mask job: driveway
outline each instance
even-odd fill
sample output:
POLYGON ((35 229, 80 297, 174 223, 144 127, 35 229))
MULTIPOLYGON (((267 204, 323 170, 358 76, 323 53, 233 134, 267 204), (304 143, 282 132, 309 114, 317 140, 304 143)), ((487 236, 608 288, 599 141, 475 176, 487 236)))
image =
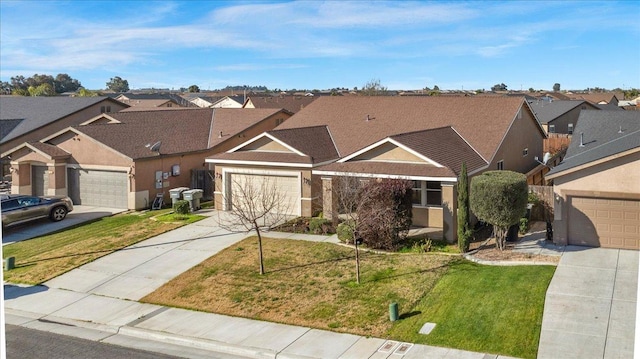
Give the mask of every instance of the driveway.
POLYGON ((544 310, 539 348, 538 358, 633 358, 634 350, 638 281, 639 251, 567 246, 547 291, 544 310))
POLYGON ((77 205, 67 216, 64 220, 57 222, 53 222, 46 218, 8 228, 2 231, 2 244, 5 245, 12 243, 30 239, 48 234, 86 222, 113 215, 119 213, 127 211, 126 209, 121 209, 102 207, 77 205))

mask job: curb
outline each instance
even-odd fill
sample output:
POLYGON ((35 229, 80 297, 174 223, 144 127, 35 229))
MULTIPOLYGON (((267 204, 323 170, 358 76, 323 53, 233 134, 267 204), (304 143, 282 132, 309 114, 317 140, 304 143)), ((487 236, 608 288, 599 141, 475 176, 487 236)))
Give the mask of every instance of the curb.
POLYGON ((542 265, 557 266, 558 263, 549 262, 529 261, 493 261, 480 259, 475 257, 471 254, 463 254, 463 257, 468 260, 479 264, 497 266, 511 266, 534 265, 542 265))
POLYGON ((211 340, 205 339, 182 336, 177 334, 168 333, 133 327, 123 326, 119 329, 118 334, 127 336, 179 345, 215 352, 228 354, 257 359, 275 359, 278 353, 271 350, 259 348, 254 348, 211 340))

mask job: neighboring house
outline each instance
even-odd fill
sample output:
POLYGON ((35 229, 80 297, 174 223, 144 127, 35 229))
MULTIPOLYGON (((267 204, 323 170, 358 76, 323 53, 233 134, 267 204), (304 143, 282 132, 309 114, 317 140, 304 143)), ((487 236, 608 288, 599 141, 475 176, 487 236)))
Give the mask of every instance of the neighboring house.
POLYGON ((151 108, 166 107, 195 107, 192 103, 176 94, 168 93, 123 93, 115 95, 115 99, 134 108, 128 110, 147 110, 151 108))
POLYGON ((547 173, 547 179, 553 180, 555 193, 553 234, 555 243, 562 245, 571 244, 601 247, 640 249, 640 111, 584 111, 580 116, 573 139, 562 163, 547 173))
POLYGON ((313 96, 288 96, 281 95, 277 96, 251 96, 247 98, 243 106, 245 108, 283 108, 293 113, 296 113, 304 108, 318 98, 313 96))
POLYGON ((594 104, 604 105, 609 104, 609 105, 618 106, 619 99, 619 95, 615 93, 609 92, 604 92, 600 93, 582 93, 572 94, 570 98, 577 100, 583 100, 588 101, 594 104))
POLYGON ((169 189, 179 187, 191 187, 192 171, 206 171, 205 158, 219 152, 223 152, 263 132, 271 129, 292 115, 281 109, 177 109, 170 111, 141 111, 104 114, 91 118, 87 117, 82 124, 66 128, 35 141, 22 143, 2 153, 3 156, 10 156, 13 180, 11 193, 22 194, 55 195, 69 195, 76 204, 133 209, 149 208, 156 196, 160 193, 166 202, 169 198, 169 189))
POLYGON ((555 101, 551 100, 539 99, 540 100, 529 101, 531 107, 535 113, 543 129, 548 133, 573 134, 579 116, 582 110, 599 110, 599 108, 584 100, 559 100, 555 101))
MULTIPOLYGON (((0 154, 24 142, 35 141, 50 135, 70 126, 74 126, 102 113, 118 112, 130 106, 107 97, 35 97, 13 96, 0 96, 0 154)), ((0 172, 3 178, 9 175, 9 160, 3 156, 0 172)))
POLYGON ((193 104, 199 107, 204 108, 242 108, 245 100, 245 96, 241 95, 235 95, 233 96, 203 96, 192 98, 189 101, 193 104))
POLYGON ((282 196, 289 201, 290 215, 309 216, 321 209, 327 218, 335 218, 336 212, 334 178, 345 176, 364 178, 401 178, 414 180, 414 200, 413 221, 415 225, 442 228, 446 239, 453 242, 456 238, 456 182, 462 163, 466 162, 471 176, 490 170, 503 169, 526 173, 538 164, 533 157, 542 157, 542 144, 545 134, 524 98, 497 97, 493 98, 455 97, 321 97, 297 113, 276 129, 257 136, 226 152, 207 158, 207 162, 215 164, 216 182, 216 207, 226 210, 231 209, 234 195, 232 183, 236 177, 251 177, 255 180, 278 180, 282 196))

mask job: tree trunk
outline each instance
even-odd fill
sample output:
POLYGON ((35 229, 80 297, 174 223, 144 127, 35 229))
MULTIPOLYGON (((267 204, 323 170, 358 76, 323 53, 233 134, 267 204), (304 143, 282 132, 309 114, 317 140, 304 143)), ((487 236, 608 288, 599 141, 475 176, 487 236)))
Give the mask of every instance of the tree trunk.
POLYGON ((259 227, 255 221, 254 224, 256 231, 258 239, 259 260, 260 272, 261 275, 265 274, 264 273, 263 252, 262 249, 261 235, 260 232, 259 227))
POLYGON ((502 252, 505 248, 506 236, 508 232, 508 226, 506 229, 502 227, 496 226, 494 226, 494 231, 496 243, 496 248, 502 252))
POLYGON ((356 261, 356 278, 357 284, 360 284, 360 274, 359 255, 358 244, 356 239, 354 238, 355 249, 356 261))

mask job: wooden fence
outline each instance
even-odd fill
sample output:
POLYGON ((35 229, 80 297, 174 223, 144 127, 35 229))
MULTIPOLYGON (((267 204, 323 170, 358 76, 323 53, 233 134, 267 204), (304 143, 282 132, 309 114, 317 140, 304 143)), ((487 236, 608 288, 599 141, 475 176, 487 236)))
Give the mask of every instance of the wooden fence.
POLYGON ((531 214, 531 220, 553 220, 554 196, 553 186, 547 186, 529 185, 529 192, 535 193, 540 200, 541 204, 533 208, 531 214))
POLYGON ((548 152, 554 154, 568 147, 571 141, 571 135, 554 133, 549 133, 548 138, 543 140, 543 151, 544 153, 548 152))

